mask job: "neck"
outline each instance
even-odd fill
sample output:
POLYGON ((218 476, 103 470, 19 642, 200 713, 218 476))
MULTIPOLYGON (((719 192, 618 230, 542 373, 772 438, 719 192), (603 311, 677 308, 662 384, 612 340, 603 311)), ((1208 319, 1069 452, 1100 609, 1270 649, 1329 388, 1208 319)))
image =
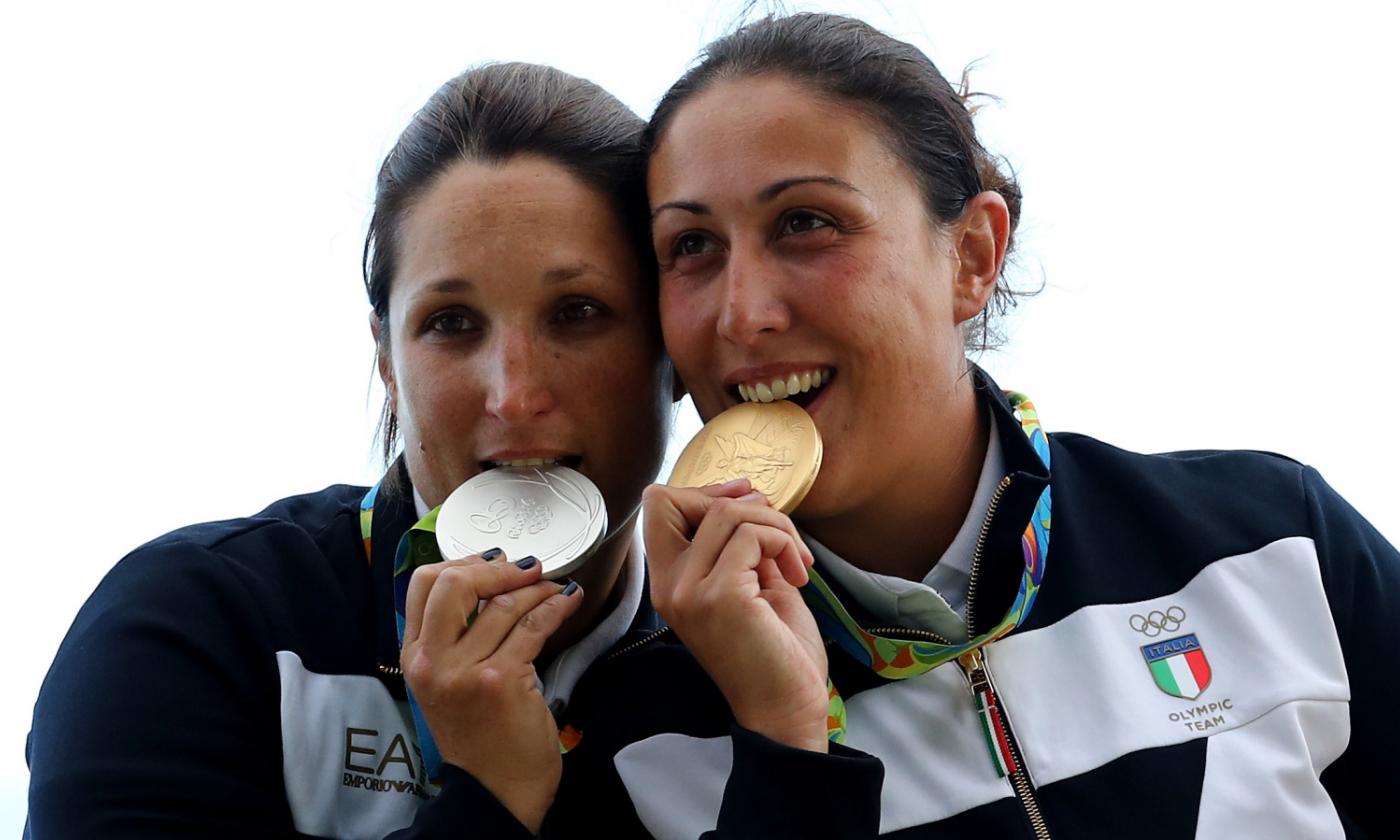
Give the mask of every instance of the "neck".
POLYGON ((618 604, 622 596, 621 573, 632 545, 636 513, 614 531, 592 557, 571 576, 583 589, 581 606, 548 638, 539 659, 546 660, 579 641, 596 627, 618 604))
POLYGON ((959 381, 944 417, 931 427, 938 429, 936 436, 922 443, 919 458, 909 460, 900 472, 900 481, 866 505, 855 507, 833 517, 801 522, 804 529, 843 559, 864 570, 911 580, 922 580, 952 543, 967 516, 976 491, 989 443, 988 419, 969 376, 959 381))

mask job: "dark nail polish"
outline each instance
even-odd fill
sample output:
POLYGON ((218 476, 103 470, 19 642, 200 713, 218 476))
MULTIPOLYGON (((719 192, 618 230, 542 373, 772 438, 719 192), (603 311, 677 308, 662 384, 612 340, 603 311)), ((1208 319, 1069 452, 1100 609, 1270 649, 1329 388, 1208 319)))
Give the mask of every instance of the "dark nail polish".
POLYGON ((577 582, 570 580, 562 591, 561 595, 568 596, 573 596, 580 588, 577 582))
POLYGON ((502 550, 499 548, 491 548, 483 552, 482 552, 480 556, 483 561, 491 561, 499 558, 502 554, 502 550))
POLYGON ((538 560, 535 556, 530 555, 515 562, 515 565, 522 570, 528 570, 535 566, 538 562, 538 560))

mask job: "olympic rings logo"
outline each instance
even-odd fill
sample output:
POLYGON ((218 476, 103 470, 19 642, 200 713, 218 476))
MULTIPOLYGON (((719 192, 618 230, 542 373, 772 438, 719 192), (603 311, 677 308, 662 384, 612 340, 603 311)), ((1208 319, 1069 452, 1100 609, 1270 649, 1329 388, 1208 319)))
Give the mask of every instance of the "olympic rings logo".
POLYGON ((1186 616, 1185 610, 1177 606, 1171 606, 1166 611, 1154 610, 1144 616, 1137 613, 1130 617, 1129 622, 1131 629, 1141 633, 1150 638, 1155 637, 1164 632, 1174 632, 1180 629, 1186 616))

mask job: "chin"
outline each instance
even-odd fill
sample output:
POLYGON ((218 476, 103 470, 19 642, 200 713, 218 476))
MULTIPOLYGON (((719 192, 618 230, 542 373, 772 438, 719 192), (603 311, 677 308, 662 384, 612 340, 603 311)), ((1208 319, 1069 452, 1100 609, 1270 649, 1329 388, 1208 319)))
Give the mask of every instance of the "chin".
POLYGON ((841 512, 837 500, 842 498, 830 476, 824 467, 812 488, 791 517, 795 522, 814 521, 829 518, 841 512))

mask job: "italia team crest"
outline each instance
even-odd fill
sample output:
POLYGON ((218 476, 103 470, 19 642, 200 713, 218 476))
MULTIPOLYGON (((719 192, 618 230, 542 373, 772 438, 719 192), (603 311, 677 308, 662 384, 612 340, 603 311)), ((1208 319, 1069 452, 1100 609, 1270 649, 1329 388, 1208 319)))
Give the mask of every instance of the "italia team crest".
POLYGON ((1158 687, 1169 695, 1193 701, 1204 692, 1210 683, 1212 674, 1210 665, 1195 633, 1140 647, 1147 665, 1158 687))

